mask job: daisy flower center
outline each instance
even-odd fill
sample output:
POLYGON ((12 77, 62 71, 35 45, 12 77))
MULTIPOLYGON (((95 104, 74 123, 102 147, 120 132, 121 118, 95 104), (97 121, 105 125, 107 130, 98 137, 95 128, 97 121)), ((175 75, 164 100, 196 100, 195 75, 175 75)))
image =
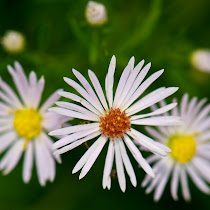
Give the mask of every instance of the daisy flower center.
POLYGON ((174 159, 178 162, 184 164, 182 163, 186 163, 191 160, 194 155, 196 151, 196 143, 193 136, 189 135, 190 136, 174 136, 170 138, 168 143, 168 147, 171 148, 172 152, 170 154, 173 158, 174 159))
POLYGON ((25 109, 16 110, 14 113, 14 122, 13 124, 16 131, 18 135, 22 137, 26 140, 29 140, 39 135, 41 130, 41 123, 42 119, 38 111, 31 108, 23 108, 25 109))
POLYGON ((111 140, 114 140, 114 138, 123 137, 123 134, 126 134, 126 130, 130 130, 130 117, 128 116, 126 116, 125 111, 121 112, 122 111, 118 108, 115 109, 111 108, 105 115, 100 117, 100 127, 102 134, 111 138, 111 140))

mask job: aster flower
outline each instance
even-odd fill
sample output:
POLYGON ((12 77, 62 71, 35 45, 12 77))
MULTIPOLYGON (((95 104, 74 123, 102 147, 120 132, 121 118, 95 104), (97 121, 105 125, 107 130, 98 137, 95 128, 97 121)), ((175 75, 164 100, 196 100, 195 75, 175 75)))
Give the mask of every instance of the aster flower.
POLYGON ((132 166, 126 151, 126 145, 136 160, 149 175, 154 177, 153 171, 149 165, 142 156, 141 152, 137 148, 131 138, 134 139, 154 153, 161 156, 165 156, 170 149, 163 145, 158 143, 131 127, 132 124, 141 125, 161 125, 180 124, 179 117, 164 116, 158 117, 152 117, 158 114, 163 113, 175 107, 176 103, 170 104, 154 112, 137 115, 136 114, 150 106, 169 96, 179 89, 175 87, 168 88, 162 87, 150 93, 138 100, 139 96, 143 94, 146 89, 163 73, 163 69, 152 75, 142 83, 151 65, 150 62, 141 70, 145 60, 141 61, 134 69, 134 57, 132 57, 121 75, 114 98, 113 97, 114 74, 116 63, 116 59, 114 55, 111 60, 105 82, 105 86, 107 102, 101 86, 95 74, 90 70, 88 71, 89 77, 94 88, 94 90, 81 73, 73 69, 74 74, 82 85, 68 78, 63 79, 78 92, 81 96, 68 92, 63 91, 58 93, 62 96, 77 102, 78 104, 60 101, 56 103, 58 106, 49 109, 65 116, 71 116, 80 119, 91 121, 90 123, 83 125, 76 125, 60 129, 50 132, 50 135, 68 135, 54 143, 55 154, 62 154, 98 136, 98 138, 85 153, 75 166, 72 173, 75 173, 82 168, 79 179, 83 178, 88 172, 94 163, 107 141, 109 142, 108 150, 105 163, 103 178, 103 188, 111 188, 111 172, 115 155, 116 168, 119 184, 122 191, 126 190, 126 183, 123 163, 134 187, 137 183, 135 173, 132 166))
POLYGON ((19 98, 8 84, 1 79, 0 80, 0 108, 1 106, 0 115, 0 153, 1 153, 8 149, 8 150, 0 162, 0 168, 4 174, 8 174, 18 163, 24 152, 23 172, 22 176, 25 183, 29 182, 32 174, 33 162, 35 161, 39 181, 42 186, 44 186, 47 180, 53 181, 55 176, 55 158, 60 164, 61 160, 59 155, 53 155, 51 149, 53 142, 51 138, 45 133, 54 129, 61 128, 62 123, 65 123, 66 118, 55 113, 49 112, 46 110, 56 102, 60 97, 56 92, 50 96, 48 100, 40 107, 39 106, 44 86, 45 81, 43 77, 38 81, 36 74, 32 71, 29 76, 29 80, 27 79, 21 66, 18 62, 15 62, 14 68, 8 65, 8 70, 11 75, 20 96, 19 98))
POLYGON ((8 30, 2 38, 1 43, 3 48, 9 53, 13 54, 20 53, 24 50, 25 46, 25 38, 23 34, 17 31, 11 30, 9 32, 8 30))
MULTIPOLYGON (((182 126, 160 127, 157 130, 147 126, 147 130, 151 135, 153 137, 157 139, 162 143, 168 146, 172 151, 167 158, 162 159, 153 155, 147 158, 148 163, 154 163, 153 169, 156 174, 155 179, 152 179, 147 175, 142 183, 143 188, 147 186, 146 193, 150 193, 154 189, 154 200, 158 201, 160 198, 168 181, 171 177, 170 185, 171 189, 171 194, 174 200, 178 200, 178 188, 179 182, 184 199, 188 202, 191 198, 188 183, 188 175, 196 186, 204 193, 209 194, 210 190, 206 182, 210 183, 210 167, 209 163, 210 159, 210 131, 209 133, 210 125, 210 118, 209 114, 210 110, 210 104, 204 106, 206 99, 202 99, 199 103, 197 97, 192 98, 189 102, 189 97, 186 93, 181 100, 180 110, 176 107, 173 109, 171 114, 174 116, 180 116, 184 122, 182 126)), ((165 106, 165 102, 161 101, 161 106, 165 106)), ((154 111, 158 107, 153 107, 154 111)))

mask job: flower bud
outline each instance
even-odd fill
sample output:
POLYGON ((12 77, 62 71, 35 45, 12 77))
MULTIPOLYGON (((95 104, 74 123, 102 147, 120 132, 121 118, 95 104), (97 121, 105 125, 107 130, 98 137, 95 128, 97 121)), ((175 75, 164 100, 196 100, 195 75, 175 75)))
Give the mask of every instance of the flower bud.
POLYGON ((8 30, 2 38, 1 43, 4 49, 9 53, 13 54, 20 53, 24 50, 25 46, 25 38, 23 34, 17 31, 10 30, 9 32, 8 30))
POLYGON ((197 69, 203 72, 205 72, 210 73, 210 50, 206 49, 200 49, 198 50, 197 50, 192 53, 191 60, 193 66, 197 69))
POLYGON ((107 14, 105 6, 103 4, 92 1, 89 1, 86 8, 85 12, 85 16, 87 21, 90 25, 96 26, 100 26, 105 24, 107 20, 107 14))

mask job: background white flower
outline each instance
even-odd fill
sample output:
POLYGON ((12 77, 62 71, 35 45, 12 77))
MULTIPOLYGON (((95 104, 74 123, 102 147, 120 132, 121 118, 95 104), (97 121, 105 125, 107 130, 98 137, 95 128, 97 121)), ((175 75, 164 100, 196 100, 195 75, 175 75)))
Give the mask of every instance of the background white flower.
POLYGON ((114 55, 111 60, 105 82, 105 86, 107 102, 99 81, 94 73, 90 69, 88 73, 94 89, 93 89, 86 79, 77 71, 73 69, 73 72, 82 85, 68 78, 63 79, 78 92, 81 96, 76 95, 72 93, 62 91, 58 94, 81 104, 82 106, 73 103, 63 102, 56 102, 57 106, 49 109, 65 116, 69 116, 93 122, 83 125, 77 125, 52 131, 50 135, 68 135, 55 143, 53 148, 58 150, 54 154, 62 154, 80 145, 85 142, 94 138, 100 136, 91 146, 74 167, 73 174, 82 169, 79 179, 83 178, 88 172, 94 163, 107 141, 109 140, 109 145, 104 169, 103 182, 103 188, 111 188, 111 178, 110 174, 112 169, 114 157, 115 158, 118 180, 122 191, 126 190, 126 184, 123 163, 134 187, 137 184, 135 174, 132 166, 126 151, 125 143, 136 160, 149 175, 154 177, 153 171, 133 142, 130 137, 134 139, 154 153, 161 156, 166 156, 166 152, 171 150, 167 147, 158 143, 131 127, 131 124, 144 125, 171 125, 180 124, 179 117, 164 116, 158 117, 153 116, 163 113, 175 107, 176 103, 169 104, 153 112, 146 114, 134 115, 174 93, 178 88, 174 87, 168 88, 162 87, 150 93, 138 100, 139 96, 143 94, 146 89, 163 73, 163 70, 158 71, 142 82, 150 68, 151 64, 148 64, 141 70, 145 60, 141 61, 134 69, 134 57, 132 57, 123 72, 118 83, 114 98, 113 97, 114 74, 116 63, 116 59, 114 55))
POLYGON ((100 26, 105 24, 107 21, 107 14, 106 9, 104 5, 100 3, 92 1, 89 1, 86 8, 85 12, 85 16, 87 21, 90 25, 96 26, 100 26))
POLYGON ((198 70, 203 72, 210 73, 210 50, 208 49, 200 49, 196 50, 192 53, 191 58, 192 65, 198 70))
POLYGON ((15 62, 15 69, 8 65, 8 70, 11 75, 20 96, 20 99, 7 83, 0 79, 0 135, 0 153, 1 153, 8 149, 8 151, 4 156, 0 162, 0 168, 4 174, 8 174, 18 163, 23 153, 24 153, 23 171, 23 179, 25 183, 29 182, 32 174, 33 163, 35 159, 38 177, 40 183, 43 187, 47 180, 53 181, 55 176, 56 169, 55 168, 55 158, 60 164, 61 160, 59 155, 52 155, 52 148, 53 140, 45 133, 54 129, 61 128, 61 125, 68 119, 55 113, 48 112, 47 109, 53 105, 60 97, 56 92, 50 96, 48 100, 40 107, 39 106, 44 86, 45 81, 43 77, 38 81, 36 74, 32 71, 29 76, 29 80, 27 79, 21 66, 18 62, 15 62))
MULTIPOLYGON (((154 189, 154 200, 157 201, 159 200, 170 177, 171 177, 171 181, 170 185, 171 189, 171 194, 174 200, 178 200, 178 186, 180 182, 183 198, 187 201, 191 199, 188 183, 188 175, 197 187, 204 193, 210 194, 210 189, 206 182, 210 183, 210 163, 209 165, 210 157, 210 118, 209 114, 210 110, 210 104, 204 106, 206 99, 202 99, 199 103, 197 97, 192 98, 189 102, 189 97, 186 93, 181 100, 180 110, 176 107, 173 109, 171 114, 175 116, 180 116, 184 123, 182 126, 160 127, 157 130, 147 126, 147 130, 151 135, 153 137, 157 139, 162 143, 170 147, 172 151, 167 158, 162 159, 153 155, 147 158, 148 163, 154 163, 153 169, 156 174, 155 179, 152 179, 148 176, 146 176, 142 184, 143 187, 147 186, 146 193, 150 193, 154 189)), ((165 102, 161 100, 160 105, 165 107, 165 102)), ((158 107, 153 107, 154 111, 158 107)))
POLYGON ((23 34, 17 31, 11 30, 5 33, 1 40, 1 43, 6 52, 13 54, 14 53, 20 53, 24 50, 25 46, 25 38, 23 34))

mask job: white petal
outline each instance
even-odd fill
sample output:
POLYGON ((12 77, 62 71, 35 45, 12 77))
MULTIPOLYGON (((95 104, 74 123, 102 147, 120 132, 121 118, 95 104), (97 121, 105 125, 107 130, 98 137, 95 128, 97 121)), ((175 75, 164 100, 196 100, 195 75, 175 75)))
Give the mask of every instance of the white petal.
POLYGON ((56 107, 52 107, 47 110, 49 111, 53 111, 64 116, 72 117, 80 119, 93 121, 97 121, 99 120, 97 116, 97 119, 96 117, 94 118, 91 116, 86 115, 78 112, 69 110, 64 108, 56 107))
POLYGON ((152 116, 157 115, 163 114, 163 113, 167 112, 172 109, 178 104, 176 103, 173 103, 169 104, 160 108, 155 110, 155 111, 152 112, 147 114, 135 115, 131 117, 131 120, 135 120, 138 119, 152 116))
POLYGON ((55 103, 57 105, 63 108, 70 109, 68 110, 76 111, 83 114, 90 116, 91 116, 96 119, 98 119, 98 116, 92 112, 88 110, 87 109, 73 103, 66 102, 62 101, 59 101, 55 103))
POLYGON ((23 140, 20 140, 16 142, 6 154, 3 158, 0 164, 0 167, 1 169, 4 168, 4 172, 3 172, 5 175, 9 173, 11 172, 9 171, 12 171, 19 161, 21 157, 23 150, 22 151, 23 145, 23 140), (4 166, 4 162, 5 160, 5 164, 4 166))
POLYGON ((102 88, 98 79, 94 73, 95 72, 93 72, 90 70, 88 70, 88 73, 91 81, 98 96, 102 104, 106 111, 107 109, 108 111, 108 106, 103 92, 102 88))
POLYGON ((5 104, 7 106, 11 109, 15 109, 19 108, 19 105, 15 103, 14 102, 13 100, 9 98, 6 94, 1 91, 0 92, 0 98, 5 104))
POLYGON ((159 116, 157 117, 150 117, 142 119, 133 120, 132 119, 131 124, 143 125, 156 126, 158 125, 159 126, 166 126, 181 125, 182 123, 181 119, 179 118, 181 117, 171 116, 159 116))
POLYGON ((99 145, 100 145, 103 138, 101 135, 91 146, 80 159, 75 166, 72 172, 73 174, 80 170, 85 164, 88 160, 91 155, 95 150, 98 146, 99 145))
POLYGON ((202 120, 202 122, 201 122, 196 126, 198 127, 194 127, 199 131, 197 132, 201 132, 199 133, 207 131, 210 129, 210 117, 205 118, 207 119, 202 120))
POLYGON ((125 98, 123 101, 123 102, 120 106, 121 110, 123 108, 125 104, 128 100, 133 94, 139 86, 145 77, 149 70, 151 66, 151 63, 148 63, 141 71, 138 76, 137 76, 135 80, 132 84, 132 85, 125 98))
POLYGON ((65 77, 64 78, 65 82, 72 87, 79 93, 80 93, 82 97, 83 97, 92 105, 101 113, 105 112, 104 111, 104 110, 101 105, 98 104, 96 99, 92 98, 86 91, 84 88, 83 88, 77 83, 73 80, 69 78, 65 77))
POLYGON ((106 156, 104 169, 103 176, 103 183, 102 183, 104 190, 107 186, 108 187, 109 182, 109 178, 111 182, 110 176, 113 164, 114 156, 114 144, 112 140, 110 140, 109 143, 107 154, 106 156))
POLYGON ((125 85, 126 89, 125 87, 121 95, 117 104, 117 107, 120 107, 126 96, 134 83, 134 81, 136 78, 144 63, 144 60, 142 60, 142 61, 138 63, 138 64, 135 68, 131 73, 129 76, 125 85))
POLYGON ((185 119, 187 111, 188 104, 189 96, 188 94, 184 94, 184 96, 182 98, 180 108, 180 116, 183 118, 181 119, 185 119))
POLYGON ((85 164, 80 174, 79 179, 82 179, 88 172, 89 171, 96 160, 97 158, 104 146, 107 141, 107 138, 103 136, 101 136, 100 141, 100 142, 95 150, 90 156, 86 163, 85 164))
POLYGON ((84 138, 78 140, 74 142, 69 145, 65 146, 60 149, 56 150, 54 153, 55 155, 60 154, 62 154, 77 147, 85 142, 94 138, 100 135, 101 133, 102 132, 99 131, 95 132, 89 135, 84 138))
MULTIPOLYGON (((178 108, 178 106, 177 105, 174 109, 173 108, 171 112, 172 116, 180 116, 178 108)), ((177 99, 175 98, 174 97, 172 101, 174 102, 172 103, 177 103, 177 99)))
POLYGON ((179 164, 175 164, 172 176, 171 185, 171 194, 174 200, 178 200, 178 190, 179 178, 180 174, 179 171, 180 171, 179 164))
POLYGON ((120 187, 123 192, 125 192, 126 186, 125 174, 124 173, 123 163, 120 151, 119 143, 119 139, 117 139, 114 141, 115 155, 116 167, 118 180, 120 187))
POLYGON ((127 154, 126 149, 123 142, 121 138, 120 137, 119 142, 120 150, 123 162, 125 166, 127 172, 130 177, 131 183, 132 183, 135 188, 137 184, 137 182, 134 170, 133 169, 132 165, 127 154))
POLYGON ((210 131, 209 131, 202 133, 198 136, 196 137, 196 141, 202 142, 203 141, 209 140, 210 138, 210 131))
POLYGON ((25 183, 28 183, 30 181, 32 173, 33 163, 33 147, 32 142, 29 142, 26 149, 24 157, 23 168, 23 179, 25 183))
POLYGON ((52 154, 52 150, 51 150, 46 146, 48 145, 44 143, 45 139, 43 137, 42 140, 42 151, 44 155, 43 154, 43 158, 42 162, 43 161, 45 166, 47 170, 46 182, 48 180, 50 180, 51 182, 54 181, 55 175, 55 161, 52 154))
POLYGON ((53 105, 54 105, 54 104, 58 99, 59 101, 60 95, 57 93, 61 91, 61 89, 60 89, 56 91, 45 101, 45 103, 41 106, 40 111, 43 112, 47 110, 47 109, 53 105))
POLYGON ((142 156, 140 152, 131 140, 127 135, 124 135, 124 140, 129 149, 136 160, 141 166, 145 171, 147 173, 152 177, 154 177, 155 176, 153 171, 149 164, 146 161, 142 156))
POLYGON ((163 192, 167 183, 171 172, 171 167, 172 167, 171 165, 167 167, 165 172, 161 178, 161 180, 159 184, 158 184, 156 189, 154 193, 154 200, 157 201, 159 200, 162 195, 163 192))
POLYGON ((14 102, 19 108, 23 106, 22 105, 20 101, 15 92, 11 89, 9 85, 0 78, 0 86, 5 93, 10 97, 13 102, 14 100, 14 102))
POLYGON ((210 192, 210 188, 208 186, 202 179, 196 171, 197 170, 193 170, 193 168, 187 165, 186 167, 189 174, 196 186, 204 193, 209 194, 210 192))
POLYGON ((58 135, 64 135, 69 134, 83 130, 86 130, 92 128, 99 127, 99 123, 88 123, 90 124, 77 125, 66 127, 55 130, 50 132, 49 135, 53 135, 51 136, 58 135))
POLYGON ((139 132, 133 129, 130 130, 132 131, 128 131, 127 134, 131 136, 133 138, 141 145, 149 149, 149 150, 158 154, 161 156, 165 156, 167 155, 165 151, 161 148, 160 149, 159 145, 156 145, 153 140, 139 132))
MULTIPOLYGON (((159 160, 160 161, 158 161, 154 164, 153 168, 152 168, 155 174, 159 174, 163 175, 160 173, 164 170, 162 170, 165 165, 164 164, 162 160, 162 158, 161 160, 158 156, 159 160)), ((146 174, 145 178, 142 183, 141 186, 144 187, 148 185, 150 181, 154 180, 154 176, 153 179, 151 176, 147 175, 146 174)), ((149 161, 146 162, 150 163, 149 161)), ((156 155, 155 157, 157 157, 156 155)), ((155 177, 156 179, 156 176, 155 177)))
POLYGON ((205 120, 208 116, 210 112, 210 104, 206 106, 200 111, 200 112, 197 116, 196 118, 191 125, 192 130, 193 129, 196 128, 199 124, 200 123, 205 120))
POLYGON ((12 130, 12 128, 11 124, 8 124, 0 126, 0 133, 7 132, 11 130, 12 130))
POLYGON ((113 99, 113 92, 114 76, 116 64, 116 57, 113 55, 110 62, 108 70, 108 73, 105 80, 105 87, 107 98, 109 105, 109 107, 112 107, 113 99))
POLYGON ((166 140, 166 138, 158 131, 153 128, 149 127, 147 127, 145 128, 148 133, 155 139, 160 140, 158 141, 165 142, 166 140))
POLYGON ((151 179, 151 182, 149 186, 147 188, 145 192, 147 194, 151 193, 152 191, 158 184, 161 180, 161 179, 164 175, 164 172, 166 171, 161 171, 163 172, 158 173, 152 181, 151 179))
POLYGON ((176 87, 171 87, 169 88, 160 88, 145 96, 135 103, 130 107, 126 110, 126 113, 130 115, 132 115, 142 110, 147 108, 171 95, 179 89, 176 87), (154 94, 155 93, 157 94, 154 94))
POLYGON ((92 88, 89 83, 81 73, 74 69, 72 69, 72 71, 77 78, 83 86, 88 93, 95 101, 102 110, 103 110, 103 107, 102 107, 100 102, 99 102, 98 98, 92 88))
POLYGON ((44 77, 42 76, 40 80, 38 82, 36 88, 37 92, 36 95, 36 99, 34 103, 35 103, 35 107, 37 108, 39 106, 42 95, 44 89, 45 81, 44 77))
POLYGON ((7 149, 15 140, 17 137, 16 133, 13 131, 9 131, 11 132, 5 133, 5 134, 0 136, 0 153, 1 153, 7 149))
POLYGON ((185 120, 188 124, 192 119, 192 115, 190 114, 194 111, 198 98, 197 97, 193 97, 189 103, 189 105, 187 109, 186 118, 185 120))
POLYGON ((203 106, 206 102, 207 100, 207 98, 205 98, 203 99, 197 104, 193 110, 193 112, 191 112, 191 113, 190 117, 191 115, 191 120, 189 120, 188 128, 189 127, 190 127, 192 122, 196 121, 193 119, 197 119, 197 115, 200 113, 203 106))
POLYGON ((204 179, 206 179, 210 184, 210 175, 209 177, 210 171, 210 165, 208 161, 199 157, 195 156, 192 161, 193 164, 198 171, 204 179))
POLYGON ((72 93, 67 92, 63 91, 59 92, 59 96, 60 95, 64 97, 80 103, 85 107, 94 113, 98 115, 101 115, 101 113, 97 110, 88 102, 83 98, 80 97, 72 93))
POLYGON ((8 70, 12 77, 18 91, 18 92, 20 95, 23 101, 27 106, 28 104, 28 93, 29 87, 27 79, 22 68, 19 63, 15 62, 15 65, 16 71, 10 66, 8 66, 8 70))
POLYGON ((119 80, 115 94, 114 100, 113 107, 117 107, 116 106, 118 103, 120 97, 123 91, 128 78, 132 70, 131 62, 134 62, 134 57, 132 57, 128 64, 125 68, 121 75, 120 80, 119 80))
POLYGON ((147 159, 146 157, 146 161, 150 164, 159 160, 160 160, 160 157, 159 157, 155 155, 153 155, 149 156, 147 159))
POLYGON ((41 151, 43 151, 41 141, 40 139, 36 139, 38 140, 34 141, 35 147, 35 159, 38 178, 39 182, 41 186, 45 186, 46 183, 46 179, 48 175, 47 172, 47 167, 49 166, 45 165, 44 159, 44 155, 46 155, 41 151))
POLYGON ((54 150, 52 149, 54 141, 47 135, 46 135, 43 131, 41 135, 43 139, 43 143, 45 144, 49 151, 59 164, 60 163, 62 162, 60 155, 56 155, 55 153, 55 155, 53 154, 54 150))
POLYGON ((145 90, 159 77, 160 77, 164 70, 161 70, 157 72, 152 75, 141 84, 129 99, 125 104, 123 107, 123 110, 127 109, 142 93, 144 93, 145 90))
POLYGON ((54 149, 58 149, 58 148, 68 144, 74 141, 89 135, 90 134, 91 134, 99 130, 99 127, 95 127, 97 128, 87 129, 89 130, 83 130, 85 131, 82 130, 76 133, 74 133, 70 135, 68 135, 62 138, 56 142, 54 143, 53 148, 54 149))
POLYGON ((183 196, 186 201, 190 201, 191 197, 190 195, 188 183, 187 176, 186 172, 184 168, 181 168, 180 172, 180 176, 181 186, 183 196))

